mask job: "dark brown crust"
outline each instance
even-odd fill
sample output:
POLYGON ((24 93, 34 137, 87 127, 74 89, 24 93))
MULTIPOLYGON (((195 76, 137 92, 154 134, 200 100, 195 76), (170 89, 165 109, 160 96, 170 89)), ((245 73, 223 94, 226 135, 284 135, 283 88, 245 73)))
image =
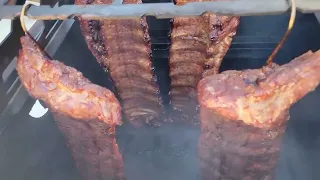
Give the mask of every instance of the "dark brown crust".
MULTIPOLYGON (((236 29, 239 23, 239 17, 218 16, 207 13, 202 16, 196 17, 184 17, 174 18, 172 27, 171 38, 170 56, 169 58, 171 85, 170 92, 171 104, 173 107, 174 111, 179 111, 172 114, 172 121, 177 122, 183 121, 190 124, 198 124, 197 109, 197 103, 193 104, 188 103, 188 101, 191 97, 189 93, 184 90, 183 91, 179 91, 182 87, 186 87, 190 89, 196 89, 198 83, 201 78, 210 74, 218 73, 221 62, 231 44, 232 37, 235 35, 236 29), (185 100, 178 99, 174 96, 185 97, 185 100), (180 113, 183 118, 182 119, 179 115, 180 113), (185 118, 189 116, 191 118, 185 118)), ((198 2, 204 0, 175 0, 176 5, 182 5, 188 2, 198 2)))
POLYGON ((84 37, 88 45, 88 47, 93 54, 97 59, 99 63, 105 66, 105 68, 108 67, 109 64, 106 55, 107 55, 106 48, 103 42, 103 37, 101 33, 99 32, 101 31, 100 24, 101 22, 97 20, 81 20, 79 21, 81 29, 84 35, 84 37))
POLYGON ((121 124, 121 108, 119 103, 111 91, 97 85, 93 84, 74 68, 67 66, 60 62, 50 60, 48 56, 43 52, 29 35, 27 35, 21 38, 22 49, 20 52, 17 63, 17 70, 22 83, 30 95, 45 102, 56 115, 55 119, 59 128, 62 132, 67 141, 67 145, 71 150, 78 168, 86 180, 94 180, 111 179, 124 180, 123 164, 121 155, 118 150, 115 137, 115 126, 121 124))
POLYGON ((96 121, 84 122, 64 116, 55 113, 54 118, 60 130, 63 134, 67 143, 67 144, 71 151, 77 167, 85 180, 125 180, 124 173, 124 166, 122 156, 119 151, 115 136, 115 126, 108 126, 102 122, 96 121))
MULTIPOLYGON (((156 83, 156 78, 153 72, 150 56, 151 51, 150 42, 150 38, 148 32, 148 26, 145 17, 138 19, 122 19, 97 21, 96 26, 92 28, 87 20, 80 20, 82 32, 87 42, 89 48, 100 63, 104 65, 110 72, 110 74, 114 82, 125 107, 127 102, 135 101, 135 111, 124 108, 123 111, 127 119, 135 125, 140 126, 144 121, 148 124, 156 125, 160 125, 160 117, 162 114, 162 102, 159 93, 159 89, 156 83), (146 98, 139 96, 128 96, 128 93, 137 94, 142 92, 146 94, 146 98), (155 105, 147 107, 143 104, 150 104, 151 102, 155 105), (153 101, 157 98, 157 102, 153 101)), ((98 0, 94 1, 76 0, 75 4, 110 4, 112 0, 98 0)), ((141 0, 124 0, 123 4, 136 3, 141 3, 141 0)))
POLYGON ((289 116, 289 108, 296 102, 307 94, 315 89, 320 83, 320 51, 313 53, 310 51, 284 65, 280 66, 274 64, 270 67, 264 67, 260 69, 237 71, 226 71, 220 74, 209 76, 200 81, 198 88, 198 97, 200 104, 201 128, 201 134, 198 147, 200 164, 204 180, 219 179, 238 179, 245 180, 268 179, 273 179, 273 173, 278 158, 281 138, 284 132, 286 123, 289 116))
POLYGON ((172 26, 170 54, 169 61, 170 70, 169 74, 171 79, 170 91, 169 93, 171 100, 170 102, 174 110, 171 116, 173 122, 182 122, 190 124, 196 124, 198 123, 196 115, 197 103, 189 103, 190 98, 189 94, 186 90, 194 89, 195 91, 198 81, 202 78, 203 67, 207 57, 207 49, 210 43, 209 33, 209 25, 203 17, 198 17, 190 18, 181 17, 177 18, 174 18, 172 26))
POLYGON ((213 14, 208 14, 210 24, 212 29, 211 30, 210 37, 212 41, 208 50, 208 58, 204 66, 205 70, 203 73, 203 77, 205 77, 209 75, 217 74, 219 71, 220 66, 222 61, 228 50, 231 44, 233 37, 236 33, 237 28, 239 24, 239 17, 217 16, 213 14))
MULTIPOLYGON (((285 124, 266 130, 250 126, 240 121, 232 121, 223 118, 209 109, 201 107, 200 109, 201 127, 201 133, 198 145, 198 156, 202 180, 222 179, 231 180, 272 180, 274 176, 274 172, 278 159, 280 148, 281 139, 285 129, 285 124)), ((285 122, 286 118, 281 121, 285 122)))

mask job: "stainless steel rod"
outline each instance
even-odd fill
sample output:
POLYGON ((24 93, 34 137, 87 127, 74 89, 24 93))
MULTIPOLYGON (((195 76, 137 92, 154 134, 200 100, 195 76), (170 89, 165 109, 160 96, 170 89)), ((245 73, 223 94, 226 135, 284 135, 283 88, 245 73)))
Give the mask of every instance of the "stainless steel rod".
MULTIPOLYGON (((140 17, 144 15, 155 16, 158 18, 169 18, 183 16, 197 16, 206 12, 210 12, 222 15, 232 15, 247 16, 266 15, 284 13, 291 7, 286 0, 233 0, 231 1, 198 2, 187 3, 187 4, 181 6, 177 6, 172 3, 161 3, 139 4, 129 4, 95 5, 64 5, 59 7, 41 6, 31 6, 27 12, 27 16, 30 18, 42 20, 47 20, 60 19, 60 20, 72 18, 76 16, 81 16, 82 18, 91 19, 118 18, 125 18, 140 17)), ((298 9, 303 12, 315 12, 320 11, 320 0, 296 0, 298 9)), ((22 6, 2 6, 0 9, 0 19, 6 18, 11 19, 19 16, 22 6)))

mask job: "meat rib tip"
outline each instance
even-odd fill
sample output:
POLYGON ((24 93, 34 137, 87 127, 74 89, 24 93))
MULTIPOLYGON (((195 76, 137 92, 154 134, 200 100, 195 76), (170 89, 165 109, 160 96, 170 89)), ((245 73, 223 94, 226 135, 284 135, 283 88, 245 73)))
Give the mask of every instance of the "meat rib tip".
POLYGON ((63 134, 71 151, 76 164, 83 176, 87 180, 95 180, 110 179, 124 180, 123 163, 115 138, 115 126, 121 124, 121 108, 118 101, 112 92, 107 89, 92 83, 74 68, 69 67, 58 61, 52 60, 45 53, 35 42, 28 34, 21 38, 22 49, 20 50, 16 68, 22 84, 31 96, 44 101, 51 110, 55 112, 55 120, 60 130, 63 134))
POLYGON ((279 155, 280 143, 285 130, 286 123, 289 117, 289 110, 291 106, 310 92, 314 90, 320 83, 320 50, 314 53, 310 51, 292 60, 287 64, 281 66, 274 64, 258 69, 252 69, 240 71, 231 70, 223 72, 220 74, 208 76, 200 81, 198 87, 200 108, 201 128, 201 134, 198 147, 199 158, 203 179, 243 179, 247 180, 264 179, 273 179, 277 160, 279 155))
MULTIPOLYGON (((133 125, 138 126, 145 124, 159 126, 162 122, 161 117, 163 112, 162 101, 159 94, 159 90, 153 70, 150 55, 151 51, 150 38, 148 32, 148 26, 145 17, 144 18, 107 20, 80 20, 80 24, 83 35, 87 43, 89 48, 98 61, 109 71, 118 91, 121 100, 123 105, 123 111, 125 116, 133 125), (132 96, 138 94, 143 93, 147 96, 132 96), (133 94, 129 96, 129 92, 133 94)), ((113 0, 76 0, 75 4, 79 5, 92 4, 111 4, 113 0)), ((141 3, 141 0, 123 0, 123 4, 128 4, 141 3)))
POLYGON ((34 41, 28 34, 21 39, 22 48, 19 53, 17 65, 17 70, 21 81, 23 85, 27 90, 30 95, 45 102, 49 106, 51 110, 78 119, 90 120, 91 119, 97 119, 111 125, 121 125, 121 108, 118 101, 112 92, 107 89, 92 83, 82 75, 82 73, 71 67, 65 65, 59 61, 51 60, 46 54, 34 41))
MULTIPOLYGON (((171 104, 174 110, 172 116, 172 121, 179 122, 184 122, 190 124, 199 124, 199 119, 197 109, 198 105, 197 101, 197 97, 188 92, 196 91, 198 82, 200 81, 202 77, 218 73, 221 63, 231 44, 232 39, 236 32, 237 27, 239 23, 239 17, 225 16, 218 16, 211 13, 207 13, 197 17, 182 17, 174 18, 172 26, 171 39, 170 55, 169 59, 171 83, 170 92, 171 104), (190 91, 184 91, 187 87, 190 91), (189 103, 190 99, 194 103, 189 103)), ((177 0, 175 5, 182 5, 188 2, 199 2, 203 0, 177 0)))

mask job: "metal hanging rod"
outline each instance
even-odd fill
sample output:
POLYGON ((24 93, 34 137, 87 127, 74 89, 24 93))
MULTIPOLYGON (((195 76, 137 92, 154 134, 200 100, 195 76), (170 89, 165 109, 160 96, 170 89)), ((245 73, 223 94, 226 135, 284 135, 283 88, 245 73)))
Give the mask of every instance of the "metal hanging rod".
MULTIPOLYGON (((111 5, 64 5, 59 7, 41 6, 31 6, 26 14, 29 18, 43 20, 54 20, 58 19, 60 20, 72 18, 76 16, 86 19, 124 18, 140 17, 145 15, 152 16, 159 18, 170 18, 182 16, 197 16, 207 12, 215 13, 221 15, 255 16, 262 15, 269 15, 283 13, 287 11, 290 7, 290 4, 285 0, 232 0, 230 1, 198 2, 191 2, 181 6, 177 6, 172 3, 159 3, 137 4, 119 4, 115 3, 111 5)), ((296 0, 297 8, 300 11, 304 13, 309 13, 320 12, 320 0, 296 0)), ((0 6, 0 19, 11 19, 19 16, 22 6, 7 6, 0 6)))

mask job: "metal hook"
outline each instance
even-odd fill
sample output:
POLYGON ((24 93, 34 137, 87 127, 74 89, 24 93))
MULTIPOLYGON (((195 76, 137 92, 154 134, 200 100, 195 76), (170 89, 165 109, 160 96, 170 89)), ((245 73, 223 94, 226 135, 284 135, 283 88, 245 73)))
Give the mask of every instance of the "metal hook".
POLYGON ((295 0, 290 0, 291 6, 291 12, 289 21, 287 30, 286 32, 278 44, 275 48, 274 50, 268 58, 266 62, 267 67, 268 66, 271 66, 274 58, 277 53, 283 45, 286 40, 288 37, 294 25, 295 20, 296 16, 296 4, 295 0))
POLYGON ((26 12, 28 8, 32 5, 39 6, 40 4, 40 2, 35 0, 31 1, 32 0, 26 0, 26 1, 21 10, 20 17, 20 23, 22 28, 26 35, 28 32, 26 31, 28 31, 26 27, 24 19, 25 15, 26 12))

